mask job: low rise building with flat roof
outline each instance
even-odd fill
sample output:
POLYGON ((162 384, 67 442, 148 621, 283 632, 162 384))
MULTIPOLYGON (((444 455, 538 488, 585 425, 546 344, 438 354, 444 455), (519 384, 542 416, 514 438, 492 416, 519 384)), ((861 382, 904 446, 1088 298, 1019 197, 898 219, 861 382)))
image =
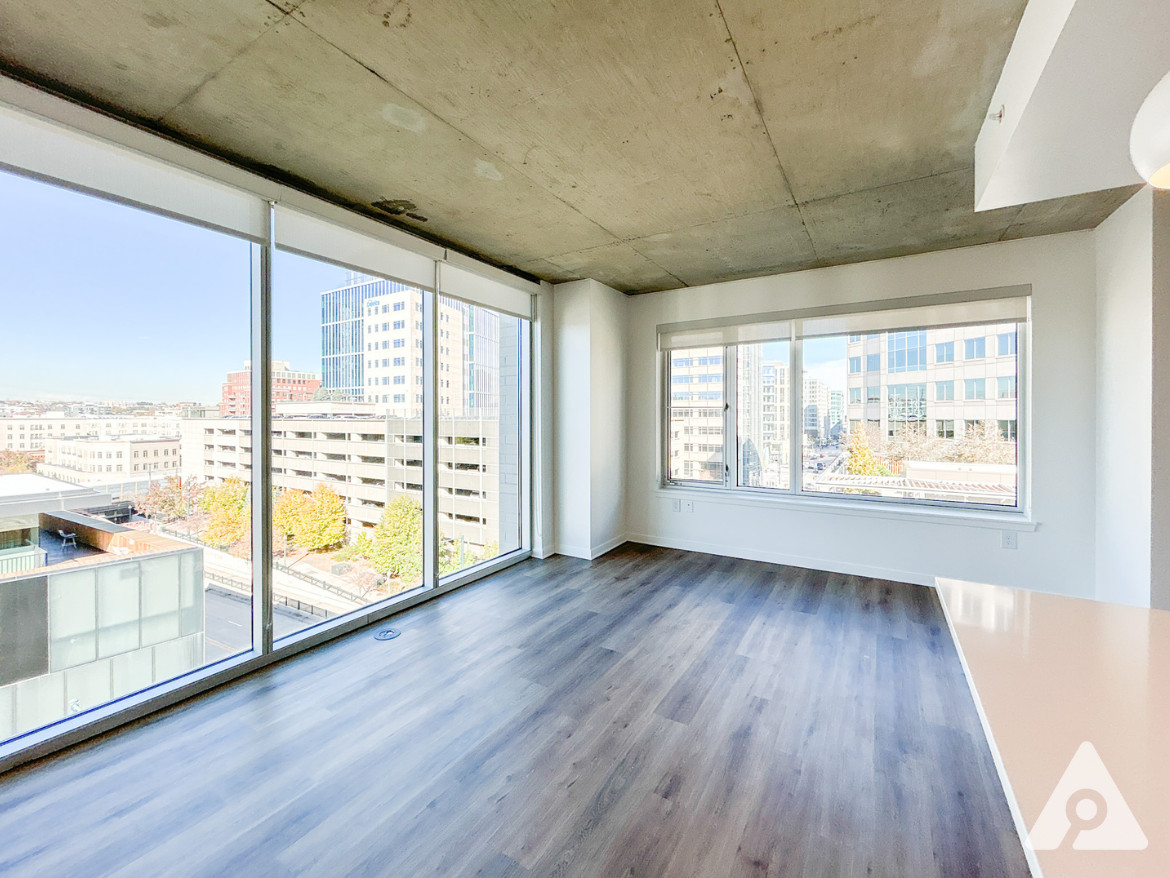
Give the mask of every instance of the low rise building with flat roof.
POLYGON ((49 439, 46 443, 44 462, 37 465, 39 473, 62 481, 84 485, 107 485, 128 482, 145 482, 178 474, 180 470, 179 456, 181 445, 179 434, 177 430, 172 436, 128 435, 109 438, 84 436, 49 439))

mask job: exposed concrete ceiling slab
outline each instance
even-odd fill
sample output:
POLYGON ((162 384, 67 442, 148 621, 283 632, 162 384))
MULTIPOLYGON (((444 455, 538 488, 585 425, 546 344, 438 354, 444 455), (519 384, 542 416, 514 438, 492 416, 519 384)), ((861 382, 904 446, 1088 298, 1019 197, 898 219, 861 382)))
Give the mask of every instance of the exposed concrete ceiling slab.
POLYGON ((692 225, 726 216, 729 205, 741 205, 744 213, 792 201, 731 42, 712 0, 675 0, 671 3, 619 0, 601 6, 586 2, 554 3, 514 0, 468 3, 463 0, 431 0, 424 11, 407 3, 360 0, 308 0, 298 13, 308 26, 425 105, 509 164, 621 237, 639 236, 646 229, 692 225), (433 60, 447 55, 452 63, 438 66, 433 60))
POLYGON ((44 2, 40 0, 6 0, 0 6, 0 58, 12 59, 24 68, 58 82, 71 84, 97 100, 136 116, 156 118, 188 96, 286 14, 267 0, 202 0, 197 4, 176 3, 171 0, 105 0, 99 3, 44 2))
POLYGON ((795 206, 777 208, 632 240, 629 245, 688 286, 812 267, 820 264, 799 210, 795 206), (734 249, 727 246, 728 241, 736 242, 734 249))
POLYGON ((817 0, 722 0, 721 6, 763 110, 764 117, 797 199, 803 202, 959 169, 972 165, 971 150, 1026 0, 817 0))
POLYGON ((971 169, 976 138, 1025 0, 778 0, 614 0, 602 6, 585 0, 430 0, 204 0, 108 0, 99 4, 62 4, 57 0, 10 0, 0 7, 0 69, 473 255, 552 281, 590 276, 630 293, 1089 227, 1113 210, 1129 189, 1028 208, 974 214, 971 169))
POLYGON ((818 200, 801 206, 816 252, 829 263, 903 255, 930 249, 944 249, 999 240, 1019 212, 1018 208, 978 214, 970 210, 974 170, 968 169, 818 200))
POLYGON ((161 118, 167 127, 321 185, 347 201, 392 214, 400 222, 465 246, 473 242, 505 262, 557 249, 564 236, 591 246, 611 241, 613 236, 512 169, 384 80, 368 74, 358 63, 291 17, 268 31, 189 98, 161 118), (321 134, 327 133, 333 155, 326 176, 320 166, 321 134))
POLYGON ((1081 195, 1026 204, 1022 206, 1003 236, 1004 240, 1023 238, 1045 233, 1046 229, 1058 226, 1070 229, 1093 229, 1141 189, 1141 184, 1126 187, 1081 195))
POLYGON ((681 279, 669 273, 626 243, 619 242, 586 250, 552 256, 517 266, 522 270, 557 282, 589 278, 602 282, 622 292, 631 293, 677 288, 685 285, 681 279))

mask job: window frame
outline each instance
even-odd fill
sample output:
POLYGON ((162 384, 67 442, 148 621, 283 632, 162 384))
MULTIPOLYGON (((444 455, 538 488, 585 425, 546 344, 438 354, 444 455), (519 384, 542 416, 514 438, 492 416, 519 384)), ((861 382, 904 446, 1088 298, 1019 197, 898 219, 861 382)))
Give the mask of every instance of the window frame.
MULTIPOLYGON (((1032 324, 1030 302, 1031 288, 1026 286, 1027 316, 1014 324, 1017 341, 1016 382, 1016 505, 810 492, 803 490, 803 380, 794 380, 793 376, 803 375, 803 339, 798 333, 798 320, 792 320, 789 337, 788 390, 784 406, 790 445, 788 488, 743 487, 738 432, 738 343, 723 344, 724 408, 723 428, 724 478, 722 482, 670 478, 669 452, 670 350, 660 351, 657 359, 664 404, 660 406, 659 467, 658 488, 666 490, 693 489, 733 498, 771 499, 778 505, 798 507, 809 504, 889 515, 903 513, 919 516, 934 510, 941 515, 1000 519, 1004 521, 1031 521, 1030 464, 1030 356, 1032 324)), ((890 302, 859 303, 856 314, 892 309, 890 302)), ((863 407, 869 409, 867 384, 862 384, 863 407)), ((899 331, 930 330, 936 326, 922 326, 899 331)), ((926 381, 929 402, 934 381, 926 381)), ((859 333, 867 340, 876 333, 859 333)), ((955 428, 957 434, 959 422, 952 418, 955 428)), ((953 402, 962 403, 956 392, 953 402)), ((852 375, 846 363, 845 376, 852 375)), ((921 423, 930 424, 928 416, 921 423)))
MULTIPOLYGON (((739 476, 738 462, 732 474, 730 461, 738 456, 737 438, 730 426, 736 424, 737 410, 729 398, 735 395, 727 393, 728 382, 734 380, 736 366, 729 366, 728 355, 738 346, 732 345, 705 345, 700 347, 684 349, 691 350, 718 348, 722 351, 721 358, 723 404, 722 417, 723 472, 721 481, 671 477, 671 422, 673 377, 671 371, 671 355, 669 351, 665 352, 661 371, 663 404, 660 408, 662 412, 661 465, 664 480, 671 485, 691 487, 713 487, 726 488, 734 485, 739 476)), ((687 358, 687 368, 693 366, 694 355, 687 358)))
POLYGON ((0 131, 33 121, 78 152, 54 150, 51 157, 78 155, 60 175, 37 169, 35 157, 28 164, 0 159, 3 172, 250 242, 253 249, 250 346, 255 367, 251 375, 253 448, 251 519, 262 524, 252 529, 252 648, 0 742, 0 773, 137 720, 295 654, 337 638, 525 560, 533 555, 535 488, 533 409, 546 376, 535 372, 534 335, 547 329, 536 306, 537 285, 326 202, 70 103, 0 77, 0 131), (430 465, 424 475, 424 585, 308 627, 273 642, 272 525, 269 510, 275 460, 271 413, 272 391, 273 257, 277 248, 276 216, 285 205, 336 231, 323 253, 281 248, 350 269, 416 286, 423 290, 425 388, 430 404, 424 419, 424 456, 430 465), (519 461, 520 548, 442 578, 438 574, 437 478, 437 408, 433 399, 438 387, 435 317, 440 293, 521 319, 519 461), (249 216, 251 232, 200 214, 207 203, 219 209, 216 197, 230 199, 219 215, 249 216), (429 263, 430 279, 388 273, 378 267, 401 257, 412 272, 429 263), (99 156, 95 168, 86 163, 86 155, 99 156), (528 301, 526 314, 515 302, 528 301), (444 268, 452 275, 448 292, 444 268))

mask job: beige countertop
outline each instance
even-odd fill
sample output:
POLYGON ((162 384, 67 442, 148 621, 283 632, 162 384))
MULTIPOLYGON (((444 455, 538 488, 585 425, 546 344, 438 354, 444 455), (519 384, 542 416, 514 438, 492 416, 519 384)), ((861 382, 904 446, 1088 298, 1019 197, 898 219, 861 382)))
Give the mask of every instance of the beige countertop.
POLYGON ((1024 844, 1034 872, 1048 878, 1071 876, 1170 876, 1170 613, 994 586, 941 579, 936 583, 1022 837, 1031 832, 1034 845, 1024 844), (1138 847, 1146 840, 1145 849, 1105 850, 1099 848, 1138 847))

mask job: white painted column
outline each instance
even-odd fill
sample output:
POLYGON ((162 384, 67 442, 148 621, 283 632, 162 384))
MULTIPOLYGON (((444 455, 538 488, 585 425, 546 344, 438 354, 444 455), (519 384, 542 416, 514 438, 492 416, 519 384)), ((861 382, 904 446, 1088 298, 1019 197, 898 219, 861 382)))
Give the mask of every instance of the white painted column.
POLYGON ((626 384, 625 343, 627 299, 624 295, 598 282, 588 279, 554 286, 554 375, 556 520, 557 552, 590 560, 621 544, 626 538, 625 515, 626 384))

